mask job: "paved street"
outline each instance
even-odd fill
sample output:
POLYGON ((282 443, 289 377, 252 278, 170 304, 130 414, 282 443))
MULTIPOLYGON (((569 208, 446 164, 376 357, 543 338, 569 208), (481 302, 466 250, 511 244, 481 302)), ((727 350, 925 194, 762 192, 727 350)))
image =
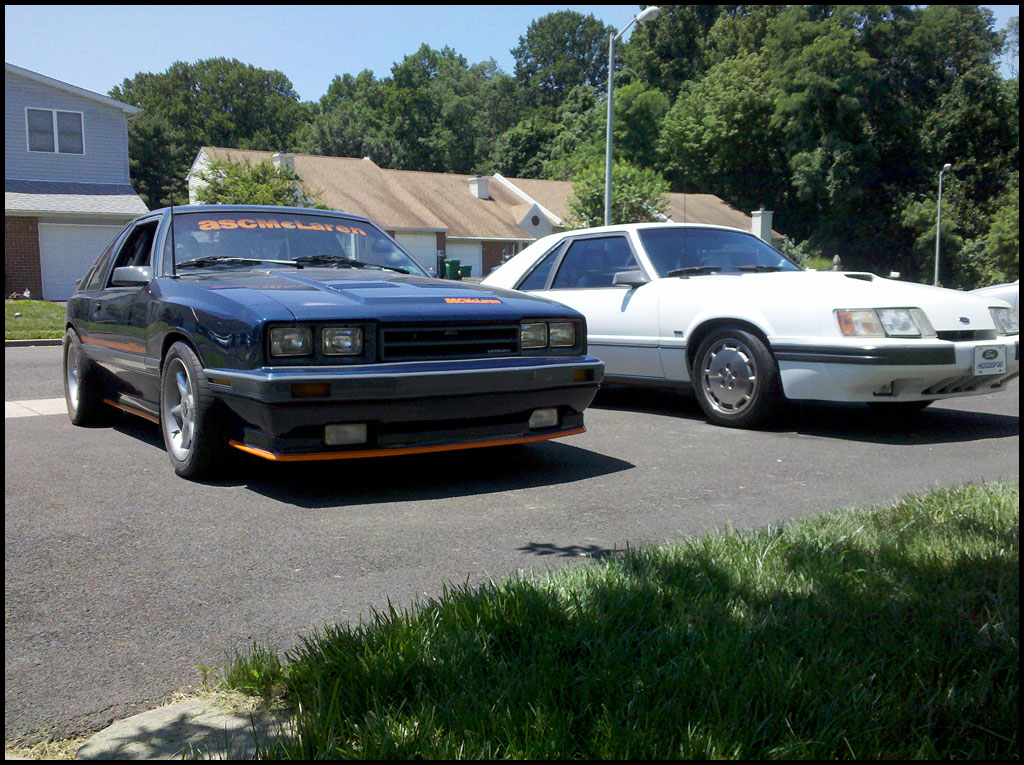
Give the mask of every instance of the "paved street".
MULTIPOLYGON (((73 428, 65 415, 36 412, 5 418, 5 740, 44 730, 58 737, 100 729, 110 721, 154 706, 176 690, 199 682, 198 666, 224 666, 230 651, 258 639, 280 649, 296 645, 302 635, 329 621, 358 621, 374 608, 407 607, 417 597, 438 595, 445 581, 457 584, 586 562, 614 548, 677 539, 718 529, 759 527, 836 508, 889 502, 908 493, 983 479, 1019 480, 1019 385, 1005 393, 938 404, 907 425, 856 406, 793 406, 785 423, 765 432, 734 431, 706 425, 693 398, 665 392, 608 389, 587 412, 587 434, 537 445, 437 455, 288 466, 239 457, 215 483, 190 483, 174 476, 156 425, 128 417, 113 428, 73 428)), ((20 404, 61 397, 59 347, 5 349, 5 401, 20 404)))

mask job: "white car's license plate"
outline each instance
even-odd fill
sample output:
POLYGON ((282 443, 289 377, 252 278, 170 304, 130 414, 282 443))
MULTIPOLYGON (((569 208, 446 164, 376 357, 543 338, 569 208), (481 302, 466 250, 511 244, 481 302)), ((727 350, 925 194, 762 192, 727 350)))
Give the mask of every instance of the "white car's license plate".
POLYGON ((974 375, 979 376, 983 375, 1004 374, 1006 371, 1006 349, 1002 346, 983 346, 975 348, 974 363, 974 375))

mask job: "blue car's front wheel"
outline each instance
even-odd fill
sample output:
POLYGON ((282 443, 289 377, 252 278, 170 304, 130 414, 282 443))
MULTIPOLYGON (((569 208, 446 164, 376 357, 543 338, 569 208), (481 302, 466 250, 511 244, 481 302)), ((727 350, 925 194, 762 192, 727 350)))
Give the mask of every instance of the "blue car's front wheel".
POLYGON ((218 427, 213 396, 199 360, 194 351, 186 344, 178 342, 171 346, 163 361, 161 378, 160 419, 165 445, 176 473, 185 478, 197 478, 208 472, 224 448, 223 435, 218 427))

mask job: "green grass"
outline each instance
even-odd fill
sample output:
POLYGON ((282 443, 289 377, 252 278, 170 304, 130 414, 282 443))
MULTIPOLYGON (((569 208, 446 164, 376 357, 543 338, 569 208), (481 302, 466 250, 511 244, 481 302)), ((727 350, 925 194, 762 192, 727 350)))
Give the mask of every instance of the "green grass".
POLYGON ((42 339, 63 338, 65 325, 65 306, 61 303, 33 300, 5 300, 5 340, 42 339), (20 316, 14 317, 17 312, 20 316))
POLYGON ((799 758, 1018 758, 1019 485, 990 484, 939 491, 873 511, 849 511, 758 532, 726 534, 652 549, 630 549, 612 558, 534 579, 517 578, 476 588, 454 587, 404 613, 391 609, 359 627, 327 626, 307 638, 284 662, 263 647, 237 658, 232 672, 249 689, 282 689, 297 714, 296 736, 264 756, 298 758, 799 758))

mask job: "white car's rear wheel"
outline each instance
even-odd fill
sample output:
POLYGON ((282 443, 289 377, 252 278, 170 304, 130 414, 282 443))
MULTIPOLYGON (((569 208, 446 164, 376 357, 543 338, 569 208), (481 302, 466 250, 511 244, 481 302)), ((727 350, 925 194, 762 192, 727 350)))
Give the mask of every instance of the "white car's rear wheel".
POLYGON ((782 398, 777 363, 763 342, 752 333, 736 328, 724 328, 713 332, 701 342, 694 359, 693 380, 697 400, 711 423, 729 427, 750 428, 762 423, 774 413, 782 398))

